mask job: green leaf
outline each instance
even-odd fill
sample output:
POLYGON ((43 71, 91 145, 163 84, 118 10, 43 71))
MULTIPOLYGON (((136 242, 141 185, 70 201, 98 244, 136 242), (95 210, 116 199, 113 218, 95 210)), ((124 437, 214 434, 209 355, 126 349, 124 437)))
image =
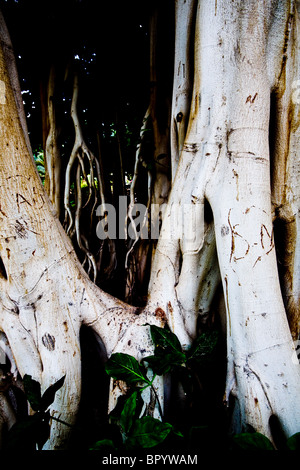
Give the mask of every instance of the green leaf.
POLYGON ((156 348, 171 352, 175 352, 181 354, 184 358, 185 356, 182 350, 181 345, 176 335, 167 329, 158 327, 152 324, 150 327, 151 336, 156 348))
POLYGON ((38 450, 42 450, 43 447, 47 440, 49 439, 50 435, 50 423, 49 425, 50 417, 50 413, 42 413, 42 418, 36 429, 36 441, 38 448, 38 450))
POLYGON ((159 420, 149 416, 136 420, 136 421, 130 434, 130 438, 126 442, 129 447, 135 447, 150 448, 155 446, 159 444, 164 441, 169 434, 173 429, 172 425, 168 423, 163 423, 159 420))
POLYGON ((127 354, 121 353, 113 353, 105 365, 105 369, 108 375, 112 376, 115 380, 122 380, 129 384, 133 384, 139 382, 144 382, 150 384, 150 382, 137 360, 132 356, 127 354))
POLYGON ((89 450, 102 450, 107 448, 110 449, 110 448, 115 449, 115 447, 113 441, 109 439, 104 439, 99 441, 98 441, 94 444, 91 446, 89 450))
POLYGON ((31 375, 29 375, 25 374, 23 378, 24 391, 27 399, 29 402, 31 407, 34 411, 38 411, 40 409, 41 399, 41 387, 39 383, 33 379, 31 375))
POLYGON ((187 360, 190 361, 194 361, 198 363, 202 363, 208 360, 212 355, 216 347, 218 341, 219 335, 217 331, 213 331, 211 332, 207 332, 200 334, 192 345, 190 349, 186 352, 187 360))
POLYGON ((288 450, 293 450, 300 451, 300 432, 296 433, 289 438, 286 443, 288 450))
POLYGON ((131 395, 126 401, 120 417, 120 424, 123 430, 126 434, 128 434, 131 428, 136 416, 137 409, 139 408, 138 406, 142 400, 140 391, 134 391, 131 395))
POLYGON ((271 442, 267 437, 260 433, 255 432, 253 433, 243 433, 233 436, 233 441, 234 447, 243 450, 275 450, 271 442))
POLYGON ((40 411, 46 411, 49 406, 53 403, 55 397, 55 393, 62 387, 65 379, 65 376, 63 376, 55 383, 49 387, 48 388, 44 393, 41 399, 40 407, 40 411))

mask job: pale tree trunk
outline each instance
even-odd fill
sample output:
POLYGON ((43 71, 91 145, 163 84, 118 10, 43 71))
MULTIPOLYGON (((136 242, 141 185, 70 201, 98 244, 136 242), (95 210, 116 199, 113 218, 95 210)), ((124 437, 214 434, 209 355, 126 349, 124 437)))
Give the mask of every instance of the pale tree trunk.
POLYGON ((297 403, 300 385, 299 366, 292 361, 294 347, 282 298, 278 276, 272 221, 270 170, 270 157, 276 159, 273 163, 278 178, 286 178, 275 186, 280 207, 292 223, 291 233, 288 239, 288 251, 294 253, 289 267, 294 314, 299 314, 298 277, 294 278, 298 271, 297 223, 299 202, 299 183, 295 180, 299 174, 299 158, 295 151, 298 141, 298 118, 291 99, 293 75, 298 70, 298 48, 297 35, 299 22, 295 6, 289 2, 221 2, 200 2, 198 6, 195 40, 195 70, 193 95, 188 128, 158 246, 150 288, 150 297, 157 301, 160 293, 159 306, 165 310, 170 325, 187 348, 196 334, 196 294, 190 310, 187 289, 189 281, 200 277, 205 267, 201 262, 201 252, 207 251, 205 232, 194 247, 194 253, 189 250, 192 235, 183 230, 182 240, 162 236, 175 228, 170 223, 172 216, 172 205, 199 204, 199 219, 206 199, 213 211, 218 257, 226 305, 228 370, 226 396, 235 395, 239 411, 235 426, 240 430, 250 426, 272 438, 269 419, 273 414, 278 417, 287 436, 299 430, 300 412, 297 403), (280 115, 274 155, 269 154, 270 93, 278 93, 280 115), (281 131, 288 137, 281 142, 281 131), (178 262, 181 253, 182 259, 181 271, 178 262), (287 65, 281 59, 286 56, 287 65))
MULTIPOLYGON (((13 91, 14 97, 16 104, 21 125, 23 130, 24 136, 28 150, 31 154, 31 146, 27 126, 26 118, 22 99, 20 86, 18 74, 13 47, 7 27, 5 21, 1 12, 0 13, 0 36, 3 42, 2 41, 3 52, 9 75, 9 77, 13 91)), ((4 95, 4 88, 0 88, 3 102, 5 100, 4 95)))
MULTIPOLYGON (((81 363, 79 337, 81 324, 88 325, 100 335, 108 356, 115 350, 125 350, 140 359, 142 355, 152 353, 152 345, 146 323, 162 325, 161 319, 145 312, 136 316, 136 309, 125 304, 104 293, 92 283, 78 261, 73 248, 51 207, 27 148, 23 130, 19 118, 2 50, 0 54, 0 82, 4 93, 0 108, 1 118, 0 143, 2 151, 0 172, 1 228, 1 258, 5 269, 0 280, 1 303, 0 328, 6 335, 21 378, 27 373, 42 384, 42 391, 65 374, 65 383, 51 407, 51 414, 70 424, 74 423, 79 404, 81 388, 81 363)), ((51 428, 51 436, 45 447, 55 449, 65 447, 69 434, 69 428, 53 420, 51 428)))

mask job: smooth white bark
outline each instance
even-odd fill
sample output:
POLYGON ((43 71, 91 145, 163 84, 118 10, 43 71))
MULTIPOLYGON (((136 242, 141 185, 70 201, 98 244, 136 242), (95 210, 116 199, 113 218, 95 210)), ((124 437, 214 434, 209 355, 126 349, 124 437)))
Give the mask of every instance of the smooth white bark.
MULTIPOLYGON (((300 411, 297 405, 300 389, 299 366, 293 362, 293 343, 280 290, 273 232, 273 209, 282 207, 283 187, 286 186, 283 215, 292 221, 297 234, 290 237, 291 246, 296 248, 290 270, 294 277, 299 271, 298 239, 299 169, 297 120, 292 133, 288 133, 293 70, 297 70, 298 22, 294 2, 219 1, 198 3, 195 33, 195 52, 193 92, 188 126, 166 212, 152 270, 148 305, 142 313, 102 292, 90 281, 80 265, 68 238, 50 209, 25 143, 3 57, 0 57, 0 79, 5 88, 5 97, 0 106, 1 120, 0 141, 3 152, 0 169, 0 249, 7 276, 0 279, 1 302, 0 329, 5 332, 20 373, 30 373, 45 388, 66 373, 66 381, 52 408, 52 413, 69 422, 75 418, 80 396, 80 356, 79 333, 81 323, 90 326, 100 335, 108 355, 119 350, 139 358, 150 353, 153 347, 145 323, 163 324, 165 318, 186 349, 197 334, 197 317, 199 313, 207 314, 212 297, 221 277, 225 297, 228 365, 226 396, 233 394, 237 398, 241 430, 251 426, 272 438, 268 420, 273 413, 278 416, 287 435, 300 431, 300 411), (270 95, 276 91, 280 95, 279 108, 282 112, 275 147, 276 162, 273 180, 273 207, 271 196, 269 137, 270 95), (199 228, 173 221, 174 210, 190 215, 192 206, 199 228), (204 222, 204 200, 212 206, 214 225, 204 222), (288 158, 281 164, 283 151, 278 144, 282 130, 288 158), (283 167, 286 175, 284 182, 280 181, 283 167), (217 250, 219 269, 216 262, 215 242, 217 250)), ((69 430, 54 422, 48 448, 62 447, 69 430)), ((293 283, 293 299, 297 304, 298 284, 296 279, 293 283)))
MULTIPOLYGON (((213 209, 218 256, 227 312, 227 342, 228 364, 227 397, 230 392, 235 394, 239 404, 241 430, 249 425, 272 438, 268 418, 273 414, 278 416, 287 435, 297 432, 300 425, 300 413, 297 404, 300 388, 299 366, 292 361, 294 347, 281 294, 276 260, 272 219, 269 142, 270 95, 284 77, 286 83, 291 83, 293 76, 288 76, 295 62, 295 40, 298 29, 298 19, 293 5, 288 2, 200 2, 198 6, 195 45, 195 67, 194 86, 189 125, 172 190, 170 202, 203 203, 206 198, 213 209), (283 52, 289 54, 290 65, 286 69, 282 59, 283 52)), ((153 297, 166 313, 171 328, 180 337, 182 344, 187 346, 196 333, 195 311, 193 316, 179 298, 187 291, 188 277, 193 285, 191 274, 195 275, 199 254, 187 255, 184 244, 179 239, 164 241, 162 237, 159 242, 150 287, 150 301, 153 297), (181 271, 178 264, 180 252, 183 258, 181 271), (180 289, 182 276, 184 289, 180 289)), ((289 168, 289 199, 293 204, 292 214, 296 214, 299 194, 297 179, 299 158, 295 151, 299 141, 295 131, 293 137, 293 169, 289 168)), ((170 209, 163 223, 162 233, 170 231, 170 209)), ((296 252, 293 265, 296 273, 298 256, 296 252)), ((198 264, 199 273, 204 269, 198 264)))
POLYGON ((171 124, 171 146, 172 168, 172 180, 174 180, 180 156, 184 142, 188 123, 193 85, 193 64, 191 60, 191 52, 193 49, 195 14, 195 9, 197 2, 194 0, 177 0, 175 3, 175 43, 174 66, 173 94, 172 101, 171 124))

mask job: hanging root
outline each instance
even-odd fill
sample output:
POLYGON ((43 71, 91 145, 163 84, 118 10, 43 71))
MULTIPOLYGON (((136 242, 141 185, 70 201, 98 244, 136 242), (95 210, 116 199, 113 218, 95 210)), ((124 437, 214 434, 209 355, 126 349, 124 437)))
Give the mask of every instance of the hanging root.
MULTIPOLYGON (((99 162, 87 145, 84 140, 81 127, 78 116, 77 107, 79 87, 77 74, 74 76, 73 95, 71 107, 71 116, 73 121, 75 132, 75 141, 66 170, 65 181, 64 203, 65 211, 65 219, 64 224, 67 234, 71 237, 75 236, 79 247, 85 256, 83 265, 87 264, 87 271, 95 283, 97 276, 97 264, 94 256, 90 249, 87 239, 82 232, 80 221, 82 210, 92 202, 92 208, 89 210, 90 214, 90 222, 89 231, 92 231, 93 217, 97 203, 105 204, 103 185, 103 178, 101 174, 99 162), (70 193, 72 181, 72 170, 77 160, 77 166, 75 179, 76 201, 75 215, 71 208, 70 193), (88 190, 87 200, 84 203, 82 192, 82 179, 86 182, 88 190), (94 181, 97 177, 98 187, 94 181), (88 173, 86 170, 86 164, 88 168, 88 173)), ((110 253, 115 257, 115 251, 112 247, 113 242, 109 240, 110 253)), ((114 269, 115 265, 115 258, 110 262, 110 271, 114 269)))
POLYGON ((55 91, 55 70, 53 66, 51 68, 48 84, 47 93, 47 104, 49 129, 45 147, 45 161, 47 168, 47 175, 45 184, 45 188, 48 194, 50 200, 58 215, 60 217, 61 203, 60 181, 61 171, 61 164, 60 153, 57 140, 59 132, 57 125, 54 99, 55 91))
POLYGON ((140 130, 140 140, 136 152, 136 156, 134 169, 134 173, 130 188, 130 202, 128 208, 125 224, 126 228, 129 222, 134 235, 134 239, 131 239, 125 260, 125 267, 127 271, 126 288, 126 299, 131 297, 135 281, 136 271, 136 262, 134 252, 137 243, 141 238, 141 234, 144 233, 145 226, 148 221, 148 217, 152 193, 152 173, 148 168, 148 193, 147 208, 145 216, 141 225, 139 233, 138 234, 136 222, 132 213, 136 203, 135 196, 136 186, 139 175, 140 166, 144 164, 142 155, 143 145, 146 129, 149 124, 150 114, 150 106, 146 112, 144 117, 142 126, 140 130))

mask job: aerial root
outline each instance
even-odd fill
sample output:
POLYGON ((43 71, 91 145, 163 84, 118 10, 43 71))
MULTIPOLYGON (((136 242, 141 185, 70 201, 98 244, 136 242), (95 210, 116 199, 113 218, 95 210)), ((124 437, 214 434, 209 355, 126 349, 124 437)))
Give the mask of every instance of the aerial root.
MULTIPOLYGON (((83 137, 82 131, 78 115, 77 106, 79 88, 78 77, 75 73, 74 79, 72 105, 71 103, 71 116, 73 121, 75 132, 75 139, 73 147, 66 170, 64 199, 65 215, 64 226, 68 235, 71 237, 75 236, 77 241, 78 246, 85 256, 83 262, 83 266, 87 265, 87 272, 95 283, 96 281, 98 269, 94 254, 91 252, 87 238, 82 232, 81 222, 80 224, 82 210, 91 204, 89 226, 89 231, 92 230, 95 209, 98 203, 105 204, 103 185, 103 177, 100 170, 100 166, 99 162, 93 153, 88 147, 83 137), (70 198, 72 179, 72 170, 77 160, 77 165, 75 179, 76 209, 72 211, 70 198), (82 187, 82 179, 86 182, 88 190, 86 201, 83 201, 82 187), (88 169, 86 172, 86 165, 88 169)), ((114 269, 115 264, 114 249, 110 246, 114 243, 110 240, 109 244, 110 252, 113 258, 109 264, 109 272, 114 269)))

